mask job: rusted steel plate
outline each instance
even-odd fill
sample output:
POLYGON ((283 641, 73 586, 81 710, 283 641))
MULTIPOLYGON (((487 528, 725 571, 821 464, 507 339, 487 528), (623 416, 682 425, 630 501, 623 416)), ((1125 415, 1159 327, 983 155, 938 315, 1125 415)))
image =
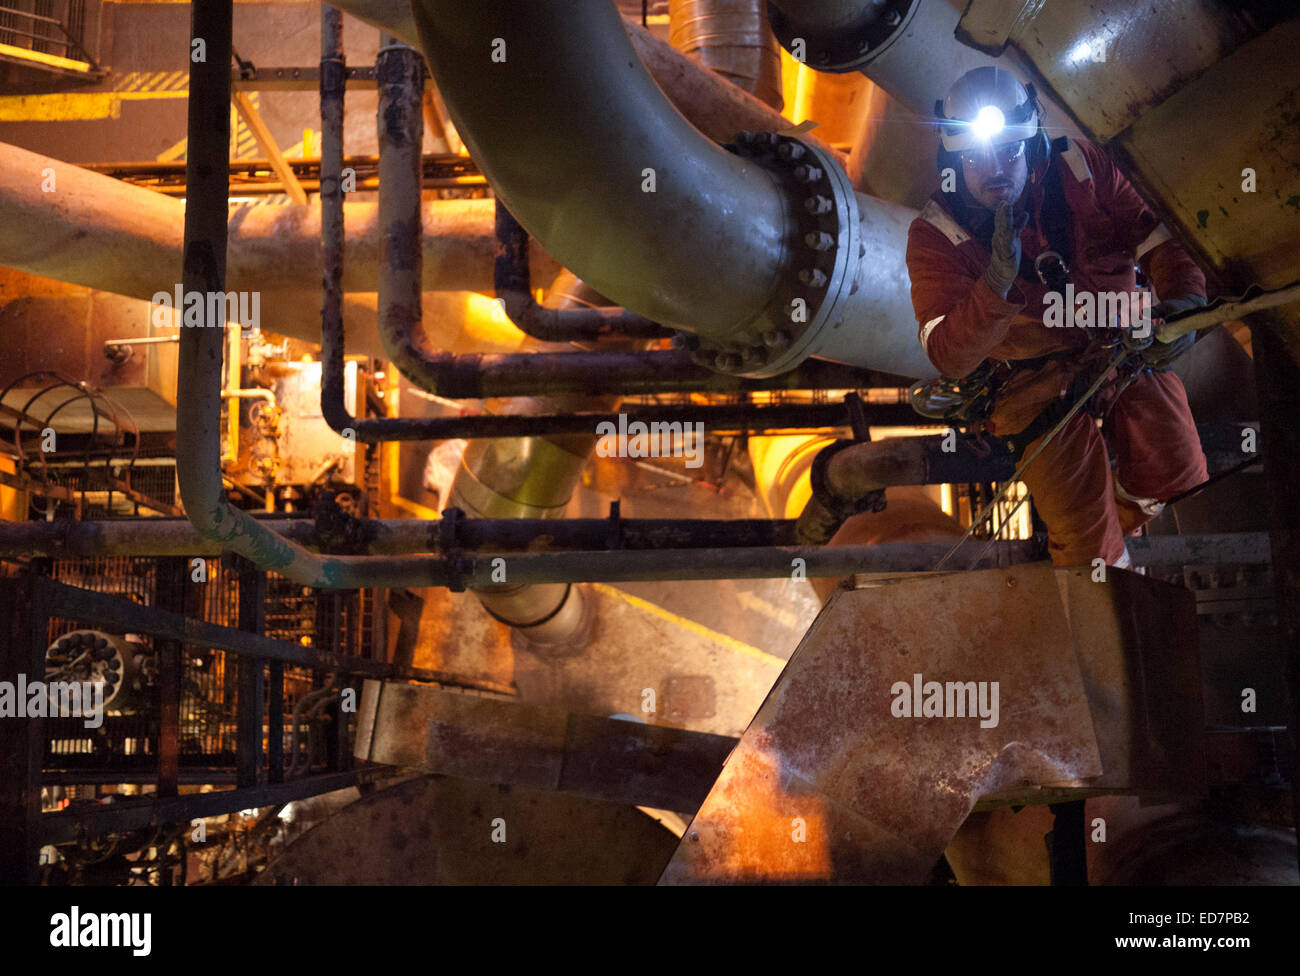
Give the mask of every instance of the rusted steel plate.
POLYGON ((357 756, 372 761, 488 782, 576 793, 599 799, 692 813, 710 790, 736 738, 607 718, 574 714, 562 708, 520 703, 453 692, 433 687, 367 682, 359 712, 357 756))
POLYGON ((810 630, 742 739, 685 835, 660 883, 843 881, 911 884, 925 880, 946 844, 982 795, 1048 784, 1079 784, 1102 773, 1092 719, 1054 571, 1047 563, 899 581, 837 591, 810 630), (911 717, 919 698, 921 717, 911 717))

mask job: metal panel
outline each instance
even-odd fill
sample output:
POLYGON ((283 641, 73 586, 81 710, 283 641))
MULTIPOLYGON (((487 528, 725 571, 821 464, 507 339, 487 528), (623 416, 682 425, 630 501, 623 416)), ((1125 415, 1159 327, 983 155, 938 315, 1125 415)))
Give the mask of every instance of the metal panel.
POLYGON ((363 694, 356 757, 388 764, 527 788, 573 792, 594 798, 679 811, 694 811, 707 792, 735 742, 733 738, 608 718, 573 714, 562 708, 517 703, 450 692, 439 688, 366 682, 363 694))
POLYGON ((1226 4, 1213 0, 1096 0, 1087 4, 1042 4, 1022 18, 1012 38, 1045 77, 1084 128, 1103 141, 1128 127, 1143 113, 1240 45, 1249 35, 1249 29, 1226 4))
POLYGON ((1051 566, 1040 564, 1001 570, 937 576, 836 591, 743 737, 689 829, 660 883, 838 881, 914 883, 923 881, 980 795, 1044 784, 1077 783, 1102 771, 1082 680, 1051 566), (918 673, 924 681, 988 682, 988 703, 998 682, 998 723, 986 729, 977 717, 896 717, 895 683, 910 685, 918 673))

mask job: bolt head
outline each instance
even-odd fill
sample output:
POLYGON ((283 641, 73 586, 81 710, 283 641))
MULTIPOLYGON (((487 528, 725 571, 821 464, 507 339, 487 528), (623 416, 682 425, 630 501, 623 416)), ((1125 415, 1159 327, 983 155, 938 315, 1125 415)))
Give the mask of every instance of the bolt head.
POLYGON ((811 215, 820 215, 830 212, 833 208, 833 202, 828 198, 821 195, 815 195, 805 200, 805 208, 811 215))
POLYGON ((802 164, 794 168, 793 174, 796 180, 800 182, 814 182, 821 179, 824 174, 821 168, 807 164, 802 164))
POLYGON ((805 148, 800 144, 793 142, 785 142, 780 145, 778 149, 779 156, 783 159, 791 161, 801 159, 806 153, 805 148))
POLYGON ((815 268, 807 268, 799 271, 799 279, 806 285, 812 287, 823 287, 827 281, 827 276, 821 269, 815 268))
POLYGON ((740 366, 740 357, 731 353, 718 353, 714 360, 714 368, 721 372, 729 372, 734 370, 740 366))
POLYGON ((782 330, 772 330, 764 333, 762 337, 765 345, 770 348, 776 350, 781 350, 787 348, 790 344, 791 340, 789 334, 782 330))
POLYGON ((828 233, 824 231, 814 231, 805 235, 804 240, 808 247, 817 251, 827 251, 834 247, 834 238, 828 233))

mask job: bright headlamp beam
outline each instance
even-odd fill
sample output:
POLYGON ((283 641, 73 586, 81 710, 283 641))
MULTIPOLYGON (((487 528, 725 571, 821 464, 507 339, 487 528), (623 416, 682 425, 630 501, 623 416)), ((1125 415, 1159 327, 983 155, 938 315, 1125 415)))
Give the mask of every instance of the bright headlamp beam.
POLYGON ((1005 119, 1001 110, 994 106, 985 106, 979 110, 976 117, 971 124, 972 131, 976 138, 982 141, 987 141, 1005 128, 1005 119))

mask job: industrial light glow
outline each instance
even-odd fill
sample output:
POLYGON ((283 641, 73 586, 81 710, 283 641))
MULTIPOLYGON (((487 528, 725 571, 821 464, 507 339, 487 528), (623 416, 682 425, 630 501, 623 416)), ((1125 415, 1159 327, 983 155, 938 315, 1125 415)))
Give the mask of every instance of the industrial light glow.
POLYGON ((994 106, 984 106, 979 111, 972 125, 973 132, 977 138, 986 141, 990 139, 1005 128, 1005 119, 1001 110, 994 106))

